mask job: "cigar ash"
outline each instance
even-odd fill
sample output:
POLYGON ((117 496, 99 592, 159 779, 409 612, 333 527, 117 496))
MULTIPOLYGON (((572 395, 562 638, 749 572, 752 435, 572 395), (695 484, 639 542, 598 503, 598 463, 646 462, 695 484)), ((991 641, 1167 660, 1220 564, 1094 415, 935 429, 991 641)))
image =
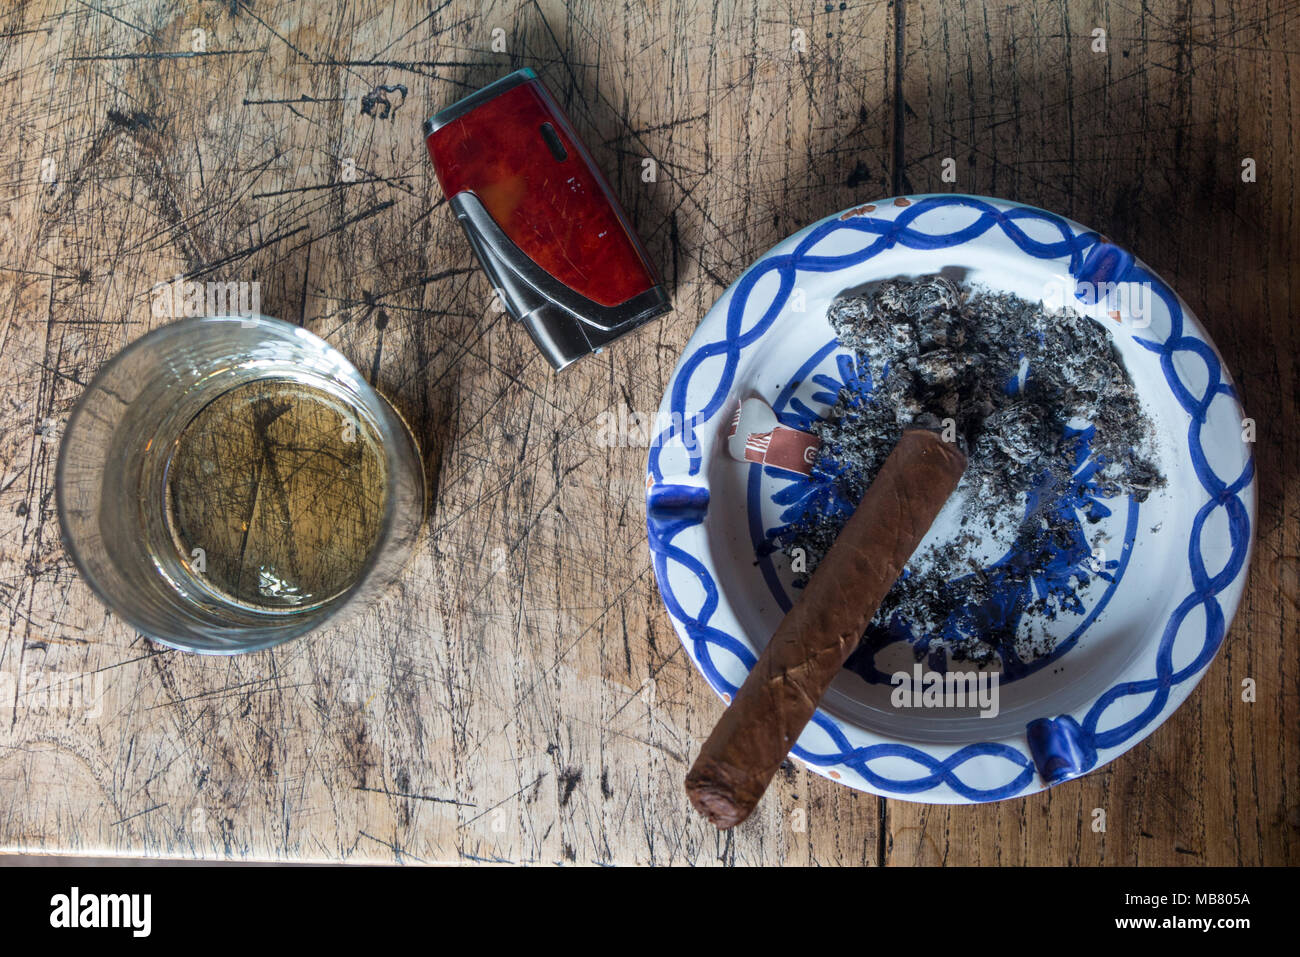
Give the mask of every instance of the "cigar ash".
POLYGON ((808 481, 812 489, 782 514, 783 525, 769 531, 767 545, 791 558, 796 587, 802 587, 836 537, 905 427, 932 427, 959 444, 968 457, 967 469, 950 506, 961 514, 955 534, 922 545, 883 603, 847 666, 872 683, 888 683, 890 668, 881 671, 876 658, 883 649, 905 642, 915 659, 940 672, 958 663, 1001 670, 1004 682, 1026 674, 1052 659, 1063 634, 1057 619, 1083 615, 1085 593, 1110 581, 1120 543, 1108 541, 1102 521, 1126 495, 1140 502, 1165 482, 1154 457, 1154 431, 1107 329, 1070 309, 1049 312, 1039 303, 930 275, 916 280, 890 280, 832 304, 828 317, 842 346, 854 354, 833 409, 813 427, 822 444, 808 481))

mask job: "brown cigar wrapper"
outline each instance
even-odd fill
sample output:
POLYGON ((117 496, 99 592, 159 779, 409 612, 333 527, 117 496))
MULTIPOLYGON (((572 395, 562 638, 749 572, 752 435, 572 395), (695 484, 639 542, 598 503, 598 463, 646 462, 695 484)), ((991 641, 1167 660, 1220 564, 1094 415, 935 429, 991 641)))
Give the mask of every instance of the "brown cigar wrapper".
POLYGON ((686 791, 696 809, 719 828, 729 828, 748 818, 841 667, 857 645, 870 620, 961 478, 967 460, 958 448, 928 430, 905 430, 855 511, 784 619, 705 743, 686 779, 686 791))

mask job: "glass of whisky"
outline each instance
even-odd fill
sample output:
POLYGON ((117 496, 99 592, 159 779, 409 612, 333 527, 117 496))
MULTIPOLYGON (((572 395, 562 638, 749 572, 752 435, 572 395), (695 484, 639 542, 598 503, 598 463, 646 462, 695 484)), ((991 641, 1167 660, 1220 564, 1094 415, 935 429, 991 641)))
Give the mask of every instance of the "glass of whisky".
POLYGON ((307 330, 267 316, 186 318, 151 331, 109 361, 88 386, 69 417, 59 455, 55 488, 63 538, 71 558, 97 596, 129 625, 167 646, 201 653, 230 654, 267 648, 322 626, 372 602, 397 578, 424 524, 426 487, 419 447, 398 413, 337 350, 307 330))

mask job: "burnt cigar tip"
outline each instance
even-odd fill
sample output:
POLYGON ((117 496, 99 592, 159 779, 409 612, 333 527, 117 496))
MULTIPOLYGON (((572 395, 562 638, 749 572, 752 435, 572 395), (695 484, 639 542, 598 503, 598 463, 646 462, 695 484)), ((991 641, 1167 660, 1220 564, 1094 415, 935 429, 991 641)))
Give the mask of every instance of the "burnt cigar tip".
POLYGON ((715 826, 724 830, 736 826, 745 820, 753 810, 753 803, 746 804, 738 799, 732 790, 726 786, 693 773, 687 778, 685 787, 689 800, 698 813, 715 826))

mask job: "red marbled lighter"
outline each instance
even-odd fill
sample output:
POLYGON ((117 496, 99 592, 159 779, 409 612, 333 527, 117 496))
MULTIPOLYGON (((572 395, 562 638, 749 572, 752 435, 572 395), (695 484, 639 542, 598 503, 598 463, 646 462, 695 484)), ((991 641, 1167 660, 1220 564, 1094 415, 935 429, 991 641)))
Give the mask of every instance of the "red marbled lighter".
POLYGON ((531 69, 521 69, 444 109, 425 124, 426 142, 439 181, 480 262, 501 297, 508 312, 521 321, 556 370, 672 308, 665 290, 614 194, 559 107, 531 69))

